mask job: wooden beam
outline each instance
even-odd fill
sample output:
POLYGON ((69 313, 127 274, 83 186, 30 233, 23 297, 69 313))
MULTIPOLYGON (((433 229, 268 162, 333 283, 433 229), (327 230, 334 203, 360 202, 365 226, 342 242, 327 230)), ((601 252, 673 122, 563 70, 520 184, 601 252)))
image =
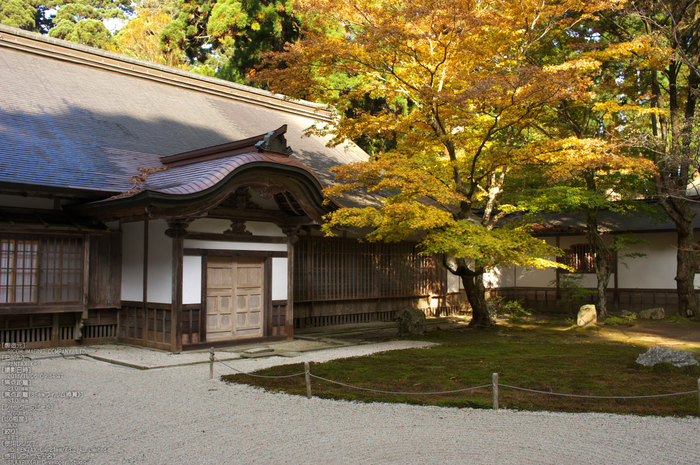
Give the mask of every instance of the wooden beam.
POLYGON ((287 251, 264 251, 242 250, 216 250, 210 249, 186 248, 182 251, 185 256, 227 256, 250 257, 287 257, 287 251))
POLYGON ((184 239, 193 240, 230 242, 263 243, 274 243, 283 244, 287 242, 287 238, 280 236, 254 236, 230 234, 206 233, 202 232, 190 232, 185 235, 184 239))
POLYGON ((0 306, 0 315, 40 314, 55 313, 71 313, 78 312, 82 313, 87 311, 87 307, 81 304, 73 304, 71 305, 59 305, 42 306, 32 305, 16 305, 18 306, 6 305, 0 306))
POLYGON ((207 215, 208 218, 237 219, 241 219, 251 221, 256 221, 275 222, 289 218, 287 213, 280 211, 261 210, 218 206, 209 211, 207 215))

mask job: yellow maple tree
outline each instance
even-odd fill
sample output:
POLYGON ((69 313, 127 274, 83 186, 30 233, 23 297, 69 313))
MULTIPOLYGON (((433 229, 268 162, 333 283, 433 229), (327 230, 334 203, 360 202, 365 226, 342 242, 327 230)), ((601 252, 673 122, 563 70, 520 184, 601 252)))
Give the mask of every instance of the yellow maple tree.
POLYGON ((427 2, 369 0, 300 0, 297 5, 303 23, 302 39, 282 53, 269 58, 273 62, 256 77, 285 95, 324 102, 338 110, 335 124, 312 127, 309 131, 332 136, 333 145, 364 137, 393 139, 396 145, 390 150, 372 155, 368 161, 336 168, 338 183, 325 191, 331 198, 359 188, 382 194, 382 208, 341 209, 329 215, 324 229, 330 233, 335 226, 370 228, 369 240, 399 240, 419 233, 424 252, 444 254, 447 268, 462 279, 473 314, 472 325, 487 326, 494 323, 486 307, 483 273, 495 265, 508 264, 537 267, 558 266, 551 256, 557 252, 529 234, 526 225, 494 227, 514 207, 499 202, 508 173, 546 153, 557 153, 559 157, 585 159, 587 153, 598 152, 593 141, 550 140, 546 142, 533 129, 550 107, 566 100, 586 98, 591 86, 590 72, 601 64, 587 54, 566 54, 556 46, 573 26, 593 17, 596 11, 614 6, 613 2, 521 0, 517 1, 442 0, 427 2), (385 102, 382 109, 364 110, 352 105, 368 96, 385 102), (553 50, 563 56, 547 57, 553 50))

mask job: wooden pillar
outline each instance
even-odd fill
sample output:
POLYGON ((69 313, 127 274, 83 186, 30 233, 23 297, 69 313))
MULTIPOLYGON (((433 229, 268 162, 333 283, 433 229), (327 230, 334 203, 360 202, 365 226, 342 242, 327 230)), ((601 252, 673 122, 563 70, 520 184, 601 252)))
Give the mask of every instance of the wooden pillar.
POLYGON ((287 300, 285 320, 286 321, 285 330, 288 340, 293 339, 294 315, 293 311, 294 291, 294 245, 298 240, 297 232, 299 228, 293 227, 289 227, 287 228, 283 228, 283 232, 287 235, 287 253, 288 275, 288 279, 287 300))
POLYGON ((263 264, 263 302, 264 316, 263 320, 264 324, 263 331, 263 337, 273 336, 273 313, 274 309, 272 303, 272 286, 273 282, 272 269, 272 257, 265 257, 263 264))
POLYGON ((208 254, 206 250, 202 257, 201 282, 201 302, 200 306, 199 333, 199 342, 206 342, 207 309, 207 298, 208 276, 208 254))
POLYGON ((613 251, 614 269, 614 291, 613 302, 615 310, 618 311, 620 310, 618 279, 619 273, 618 260, 618 255, 617 251, 613 251))
MULTIPOLYGON (((148 281, 149 259, 149 219, 144 219, 143 238, 143 259, 142 304, 142 335, 141 335, 144 346, 148 339, 148 309, 147 305, 148 299, 148 281)), ((156 319, 154 314, 154 341, 155 339, 156 329, 155 325, 156 319)))
MULTIPOLYGON (((555 301, 555 305, 557 305, 560 300, 560 275, 561 273, 559 268, 556 268, 555 271, 556 286, 555 301)), ((555 246, 560 249, 560 236, 556 234, 555 241, 555 246)))
POLYGON ((182 350, 183 317, 182 306, 183 280, 183 266, 184 238, 189 220, 169 220, 168 223, 169 228, 164 233, 172 239, 172 288, 171 311, 171 351, 179 354, 182 350))
POLYGON ((83 237, 83 257, 82 264, 83 268, 82 302, 83 310, 80 316, 81 319, 88 319, 89 286, 89 282, 90 248, 91 236, 87 235, 83 237))

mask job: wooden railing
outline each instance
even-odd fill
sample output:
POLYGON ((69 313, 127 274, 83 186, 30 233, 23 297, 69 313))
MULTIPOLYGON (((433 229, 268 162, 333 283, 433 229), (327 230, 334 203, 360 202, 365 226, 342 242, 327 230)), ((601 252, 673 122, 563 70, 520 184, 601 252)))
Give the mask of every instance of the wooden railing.
MULTIPOLYGON (((607 299, 611 309, 635 311, 657 307, 664 307, 667 313, 678 310, 678 298, 676 289, 612 289, 608 288, 606 294, 607 299)), ((517 288, 497 288, 488 290, 492 296, 501 296, 508 300, 516 300, 521 299, 529 305, 545 309, 555 308, 562 301, 562 297, 566 298, 563 290, 559 290, 559 296, 556 288, 530 287, 519 287, 517 288)), ((587 289, 591 291, 580 300, 581 304, 588 303, 595 303, 597 296, 594 289, 587 289)), ((700 303, 700 290, 696 290, 696 297, 700 303)))
POLYGON ((182 324, 183 332, 183 344, 196 344, 200 342, 202 321, 200 316, 201 308, 201 304, 185 304, 183 307, 183 326, 182 324))
POLYGON ((148 303, 144 313, 142 302, 122 302, 122 310, 120 324, 119 340, 123 342, 166 350, 170 350, 172 346, 172 309, 170 304, 148 303))

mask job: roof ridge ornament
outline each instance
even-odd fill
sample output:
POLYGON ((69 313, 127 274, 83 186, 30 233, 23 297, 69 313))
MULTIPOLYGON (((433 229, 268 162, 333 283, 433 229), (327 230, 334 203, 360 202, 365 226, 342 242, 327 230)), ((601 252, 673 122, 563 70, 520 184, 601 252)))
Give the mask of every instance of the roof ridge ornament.
POLYGON ((289 155, 293 154, 293 151, 291 147, 287 145, 287 141, 284 135, 287 129, 287 125, 285 124, 275 131, 272 131, 266 134, 263 139, 255 144, 255 147, 260 151, 271 151, 283 153, 289 155))

